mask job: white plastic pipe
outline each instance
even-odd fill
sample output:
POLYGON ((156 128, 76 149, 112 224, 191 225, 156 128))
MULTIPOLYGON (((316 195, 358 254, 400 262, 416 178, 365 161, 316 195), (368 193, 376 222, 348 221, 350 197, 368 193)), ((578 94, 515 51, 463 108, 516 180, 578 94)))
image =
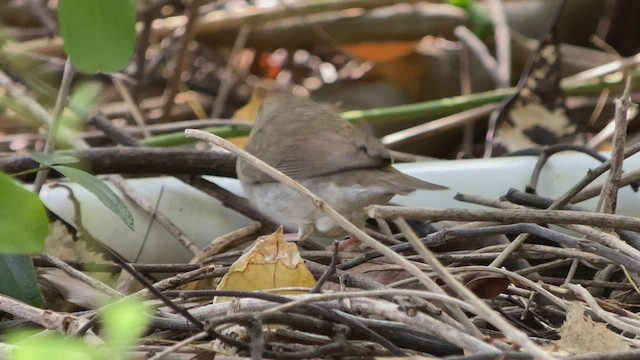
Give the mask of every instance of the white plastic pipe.
MULTIPOLYGON (((409 206, 421 206, 441 208, 468 208, 477 206, 453 200, 453 196, 458 192, 479 195, 496 199, 507 192, 509 188, 523 189, 529 182, 532 171, 537 161, 537 157, 512 157, 489 159, 441 161, 421 163, 398 164, 397 169, 424 180, 448 186, 451 190, 441 191, 417 191, 408 196, 398 196, 392 200, 396 203, 409 206)), ((171 177, 154 178, 129 180, 129 184, 150 203, 154 204, 163 185, 165 190, 158 209, 171 219, 200 247, 206 246, 212 239, 251 223, 249 219, 223 206, 220 202, 189 186, 171 177)), ((140 249, 149 221, 148 216, 128 203, 134 217, 136 229, 133 233, 113 214, 88 192, 76 184, 69 184, 82 206, 83 223, 92 234, 132 260, 140 249)), ((561 153, 551 157, 542 172, 538 184, 538 193, 543 196, 558 197, 583 177, 589 169, 597 167, 599 162, 586 155, 575 153, 561 153)), ((158 225, 154 224, 139 261, 155 263, 183 262, 190 260, 191 254, 158 225)), ((40 195, 48 208, 67 222, 74 223, 73 208, 63 188, 44 187, 40 195)), ((634 193, 628 186, 619 192, 617 213, 633 216, 640 216, 640 193, 634 193)), ((239 195, 244 195, 237 179, 209 177, 207 178, 239 195)), ((640 168, 640 153, 625 161, 625 171, 640 168)), ((594 199, 579 205, 593 209, 598 199, 594 199)), ((597 179, 596 183, 604 183, 606 174, 597 179)))

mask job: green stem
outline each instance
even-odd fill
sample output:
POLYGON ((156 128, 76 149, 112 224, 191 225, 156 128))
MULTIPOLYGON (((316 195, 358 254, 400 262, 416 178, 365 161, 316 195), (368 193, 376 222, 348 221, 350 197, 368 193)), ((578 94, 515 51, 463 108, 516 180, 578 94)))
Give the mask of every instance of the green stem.
MULTIPOLYGON (((194 139, 187 139, 185 136, 183 131, 178 132, 154 136, 145 139, 140 142, 145 146, 152 147, 167 147, 184 145, 196 142, 194 139)), ((201 129, 202 130, 219 136, 225 138, 248 135, 250 130, 247 126, 220 126, 218 127, 209 127, 201 129)))

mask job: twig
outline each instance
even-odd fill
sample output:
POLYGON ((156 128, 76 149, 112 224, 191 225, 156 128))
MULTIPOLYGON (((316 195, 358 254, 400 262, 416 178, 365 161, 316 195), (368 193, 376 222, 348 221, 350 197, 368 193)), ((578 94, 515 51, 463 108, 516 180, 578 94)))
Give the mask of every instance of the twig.
POLYGON ((187 57, 189 44, 194 35, 194 31, 195 25, 199 16, 198 11, 201 1, 202 0, 191 0, 187 6, 185 16, 187 20, 183 27, 180 27, 175 30, 181 37, 179 47, 175 54, 175 64, 172 75, 168 82, 163 95, 164 99, 164 104, 162 108, 162 118, 166 120, 170 117, 172 108, 173 108, 175 97, 179 90, 179 86, 187 57))
MULTIPOLYGON (((246 200, 219 186, 198 176, 193 177, 179 176, 178 179, 218 199, 226 206, 248 217, 261 222, 265 226, 275 229, 277 226, 273 224, 271 220, 250 206, 246 200)), ((100 129, 117 143, 133 147, 140 147, 140 142, 128 136, 114 126, 105 118, 99 115, 92 117, 92 122, 96 127, 100 129)), ((229 164, 231 171, 235 172, 235 159, 231 159, 229 164)), ((175 166, 167 165, 166 168, 175 168, 175 166)), ((200 173, 210 173, 206 169, 200 173)), ((147 157, 144 162, 148 163, 150 161, 147 157)), ((207 153, 198 151, 196 152, 205 154, 207 153)), ((123 161, 119 157, 118 160, 123 161)), ((203 163, 207 163, 206 159, 203 163)), ((204 253, 209 253, 205 250, 204 253)))
MULTIPOLYGON (((110 258, 117 262, 122 268, 136 280, 145 287, 145 291, 152 294, 164 304, 195 326, 200 330, 204 330, 204 325, 190 314, 185 308, 179 306, 161 293, 161 291, 152 285, 147 278, 134 269, 126 259, 117 252, 101 241, 93 236, 90 232, 86 230, 80 220, 81 216, 81 210, 80 205, 75 197, 74 193, 65 185, 58 185, 65 188, 69 192, 68 196, 73 205, 76 217, 78 217, 78 221, 76 221, 76 228, 79 235, 92 246, 93 246, 110 258)), ((209 334, 215 336, 219 335, 212 330, 208 330, 209 334)), ((90 323, 94 322, 95 317, 90 323)))
POLYGON ((459 40, 465 44, 478 59, 492 77, 498 88, 503 88, 509 85, 506 79, 502 78, 502 74, 500 72, 499 66, 495 59, 493 58, 484 43, 479 39, 465 26, 459 26, 454 29, 454 33, 459 40))
MULTIPOLYGON (((180 135, 183 137, 182 131, 186 128, 208 128, 208 131, 214 131, 216 127, 230 126, 240 129, 245 128, 251 128, 253 124, 245 121, 224 119, 204 119, 200 120, 189 120, 158 124, 148 125, 146 128, 155 136, 142 140, 143 144, 152 143, 156 141, 155 135, 159 135, 181 131, 180 135)), ((39 134, 23 134, 4 135, 0 136, 0 151, 5 148, 8 148, 11 143, 18 139, 27 141, 31 144, 46 137, 39 134)), ((78 136, 88 142, 104 140, 104 134, 98 131, 85 131, 78 132, 78 136)), ((142 134, 141 130, 136 126, 126 126, 118 129, 122 132, 132 136, 142 134)), ((107 114, 101 114, 106 117, 107 114)), ((248 134, 248 131, 243 134, 248 134)))
MULTIPOLYGON (((68 101, 68 95, 70 90, 74 72, 70 59, 67 59, 65 63, 61 84, 58 93, 52 116, 52 123, 50 124, 44 148, 44 153, 51 153, 54 149, 54 144, 60 125, 61 121, 60 117, 68 101)), ((49 168, 38 171, 38 172, 34 181, 33 190, 38 195, 49 173, 49 168)))
POLYGON ((255 234, 263 225, 259 223, 254 223, 250 225, 236 230, 224 235, 218 237, 203 249, 198 252, 190 261, 191 264, 197 264, 202 263, 209 257, 217 254, 222 250, 230 245, 255 234))
POLYGON ((97 129, 104 133, 107 137, 117 144, 121 145, 130 146, 134 147, 139 146, 139 142, 135 139, 130 136, 120 129, 116 128, 102 113, 96 113, 90 116, 89 123, 97 129))
MULTIPOLYGON (((624 266, 631 266, 636 267, 636 263, 640 261, 640 253, 637 249, 616 237, 606 232, 594 229, 593 227, 582 225, 564 225, 566 228, 585 234, 593 240, 608 247, 598 251, 599 254, 618 262, 624 266), (620 259, 619 255, 624 255, 624 259, 620 259), (613 253, 610 249, 614 249, 613 253)), ((494 206, 506 209, 513 209, 510 211, 520 211, 524 209, 524 207, 502 201, 503 202, 495 202, 494 206)), ((620 215, 601 214, 587 213, 583 212, 584 214, 616 216, 620 215)), ((581 247, 579 246, 571 245, 574 247, 581 247)), ((594 252, 595 248, 590 251, 594 252)))
MULTIPOLYGON (((553 199, 541 197, 536 195, 528 194, 514 189, 510 189, 505 197, 509 201, 513 203, 540 208, 547 208, 553 203, 553 199)), ((634 248, 640 249, 640 237, 637 233, 625 230, 618 230, 617 232, 620 237, 631 244, 634 248)), ((589 211, 589 210, 573 205, 565 205, 563 209, 582 211, 589 211)))
POLYGON ((386 135, 381 139, 384 144, 388 146, 398 146, 411 141, 423 140, 430 137, 437 135, 454 128, 473 123, 487 116, 499 106, 496 104, 486 104, 473 109, 464 111, 419 125, 386 135))
MULTIPOLYGON (((472 82, 470 64, 470 53, 468 48, 462 44, 459 54, 460 78, 460 95, 468 95, 472 93, 472 82)), ((475 123, 468 123, 463 126, 462 135, 461 149, 456 156, 456 158, 474 157, 474 151, 475 123)))
MULTIPOLYGON (((602 192, 603 185, 601 184, 599 185, 593 185, 586 188, 577 194, 571 201, 571 203, 579 203, 587 200, 597 196, 602 192)), ((631 185, 640 181, 640 169, 636 169, 631 171, 623 173, 620 180, 619 185, 621 187, 631 185)))
POLYGON ((640 219, 634 217, 608 214, 589 213, 567 210, 512 209, 508 210, 496 209, 492 210, 474 209, 444 209, 404 207, 372 205, 365 208, 366 213, 372 218, 390 218, 401 217, 409 219, 440 221, 444 220, 457 221, 485 221, 511 223, 524 222, 522 223, 580 224, 640 231, 640 219))
POLYGON ((329 279, 332 275, 336 273, 336 267, 338 262, 339 256, 339 241, 334 239, 333 248, 333 253, 330 264, 328 268, 318 280, 314 286, 309 292, 311 294, 320 293, 322 287, 329 279))
MULTIPOLYGON (((172 148, 164 149, 142 148, 112 148, 94 148, 76 151, 61 151, 56 153, 65 154, 79 159, 83 166, 90 168, 93 174, 125 173, 134 174, 166 174, 170 175, 199 174, 205 174, 229 177, 236 177, 235 168, 235 157, 231 154, 225 152, 201 151, 193 149, 180 149, 172 148)), ((40 165, 27 156, 15 156, 11 157, 0 158, 0 171, 11 173, 16 173, 29 170, 37 169, 40 165)), ((77 162, 68 166, 80 166, 77 162)))
POLYGON ((261 320, 259 316, 253 318, 249 323, 248 330, 248 334, 250 337, 250 352, 251 360, 262 360, 263 356, 263 338, 262 329, 263 325, 261 320))
POLYGON ((398 306, 396 304, 375 299, 365 298, 360 299, 354 299, 350 301, 350 307, 354 312, 366 314, 373 317, 379 317, 403 323, 443 339, 461 348, 473 353, 477 356, 484 354, 496 355, 495 348, 481 340, 471 336, 467 333, 422 312, 419 312, 414 316, 398 310, 398 306))
POLYGON ((634 105, 631 101, 630 92, 631 78, 627 76, 625 89, 621 97, 615 100, 616 105, 615 120, 615 129, 613 141, 613 149, 611 159, 611 166, 610 171, 602 191, 598 205, 596 209, 606 214, 611 214, 615 212, 618 190, 620 184, 626 141, 628 109, 634 105))
POLYGON ((514 271, 518 274, 523 275, 523 276, 529 274, 534 273, 565 266, 573 262, 573 259, 558 259, 554 260, 529 267, 525 269, 514 271))
POLYGON ((507 87, 510 85, 511 67, 511 41, 510 30, 506 18, 503 6, 501 0, 489 0, 488 3, 489 11, 494 27, 496 47, 496 57, 497 63, 496 76, 498 80, 496 83, 498 87, 507 87))
POLYGON ((58 27, 56 20, 52 16, 49 10, 45 4, 40 0, 29 0, 25 3, 42 24, 45 28, 49 36, 52 37, 57 34, 58 27))
MULTIPOLYGON (((184 273, 180 273, 171 277, 161 280, 153 284, 153 285, 157 290, 162 291, 174 288, 197 279, 213 277, 220 277, 224 275, 228 272, 228 268, 222 268, 218 265, 206 265, 197 269, 184 273)), ((142 289, 131 296, 136 296, 145 297, 150 295, 150 289, 142 289)))
MULTIPOLYGON (((611 165, 611 160, 608 160, 596 168, 588 171, 587 175, 582 178, 582 179, 549 206, 547 210, 561 209, 570 202, 572 198, 593 181, 609 169, 611 165)), ((529 235, 527 234, 522 234, 517 237, 503 253, 491 263, 491 266, 500 266, 512 252, 528 239, 529 235)), ((625 151, 624 157, 627 158, 640 151, 640 142, 630 147, 625 151)))
POLYGON ((227 99, 232 84, 235 60, 240 52, 245 46, 249 34, 251 30, 250 25, 243 25, 240 30, 233 47, 226 67, 222 75, 220 87, 217 92, 215 100, 212 109, 210 117, 215 118, 219 117, 222 113, 224 109, 224 105, 227 99))
POLYGON ((142 28, 138 37, 138 43, 135 50, 135 76, 136 84, 133 93, 133 97, 135 100, 139 100, 140 93, 144 82, 145 74, 145 68, 147 63, 146 54, 150 44, 150 38, 154 14, 157 10, 156 6, 150 6, 142 11, 140 15, 140 20, 142 28))
POLYGON ((132 187, 128 185, 125 179, 118 175, 110 175, 108 178, 126 197, 137 205, 141 209, 149 215, 155 214, 155 220, 182 245, 193 254, 197 254, 200 250, 196 244, 170 219, 160 211, 154 210, 154 206, 138 195, 132 187))
POLYGON ((557 153, 565 151, 575 151, 584 153, 592 157, 601 162, 605 162, 607 159, 596 151, 590 149, 580 145, 564 144, 557 144, 542 149, 537 162, 532 173, 530 181, 526 188, 526 192, 535 194, 537 190, 537 184, 543 168, 546 163, 551 156, 557 153))
POLYGON ((568 360, 634 360, 640 358, 640 350, 636 349, 630 349, 632 350, 617 351, 613 351, 604 353, 602 352, 592 353, 580 355, 571 355, 563 359, 568 360))
POLYGON ((262 313, 271 313, 287 311, 305 305, 337 299, 352 299, 362 297, 366 297, 371 298, 381 296, 409 296, 453 304, 466 311, 475 312, 474 306, 463 301, 455 298, 449 295, 437 294, 427 291, 404 289, 383 289, 379 290, 355 291, 308 295, 302 298, 293 300, 283 304, 262 311, 262 313))
POLYGON ((154 356, 147 359, 149 360, 158 360, 165 359, 169 355, 186 346, 198 340, 205 338, 210 335, 206 332, 202 331, 197 333, 182 340, 168 347, 164 350, 155 354, 154 356))
POLYGON ((580 285, 572 284, 563 285, 582 298, 589 306, 592 311, 601 319, 623 331, 637 335, 640 335, 640 329, 638 326, 638 322, 632 325, 619 320, 617 316, 606 311, 599 306, 597 302, 589 292, 580 285))
MULTIPOLYGON (((47 329, 58 331, 65 334, 73 334, 75 330, 88 322, 87 320, 68 313, 62 313, 48 309, 46 310, 38 308, 32 306, 4 295, 0 295, 0 311, 10 314, 17 318, 25 319, 42 326, 47 329)), ((92 333, 89 339, 96 345, 103 344, 103 341, 92 333)))
MULTIPOLYGON (((587 126, 590 127, 594 126, 608 102, 609 96, 611 91, 608 89, 603 89, 601 92, 599 97, 587 123, 587 126)), ((598 150, 597 149, 608 137, 608 136, 603 129, 587 141, 587 147, 598 150)), ((605 128, 610 126, 608 124, 605 128)))
POLYGON ((634 67, 640 63, 640 53, 633 56, 613 61, 609 63, 566 77, 563 81, 563 85, 585 81, 590 79, 603 77, 608 74, 620 71, 624 69, 634 67))
POLYGON ((145 137, 150 137, 151 134, 146 125, 146 121, 144 116, 137 105, 133 97, 128 89, 124 84, 117 74, 111 75, 112 82, 120 95, 128 106, 131 114, 134 120, 142 132, 145 137))
MULTIPOLYGON (((192 271, 200 268, 200 265, 194 264, 152 264, 130 263, 137 271, 145 273, 172 273, 192 271)), ((92 272, 119 272, 122 268, 116 263, 111 262, 99 263, 89 263, 74 261, 63 261, 67 264, 75 269, 92 272)), ((43 267, 50 267, 55 266, 49 261, 40 255, 33 257, 34 266, 43 267)))
POLYGON ((79 280, 93 288, 98 290, 106 294, 110 297, 117 299, 123 298, 124 295, 107 285, 96 279, 95 279, 72 267, 61 260, 49 254, 43 253, 42 257, 50 263, 67 274, 79 280))
POLYGON ((459 296, 473 307, 475 312, 494 326, 502 331, 505 336, 507 336, 521 347, 538 359, 552 359, 554 358, 541 348, 536 345, 526 334, 508 322, 454 277, 434 256, 423 244, 405 220, 400 217, 396 217, 395 222, 418 253, 424 260, 438 275, 442 281, 450 287, 459 296))
MULTIPOLYGON (((201 20, 195 26, 194 33, 197 35, 205 33, 219 33, 224 30, 233 29, 237 29, 246 24, 255 25, 263 24, 269 21, 291 16, 292 8, 300 13, 307 14, 352 8, 372 8, 395 4, 398 0, 326 0, 304 3, 295 3, 295 5, 270 7, 262 9, 250 6, 238 11, 232 12, 225 10, 216 11, 203 15, 201 20)), ((179 27, 183 25, 188 21, 188 17, 185 15, 156 20, 153 25, 154 35, 162 37, 167 36, 175 31, 179 27)), ((409 0, 410 4, 419 0, 409 0)))

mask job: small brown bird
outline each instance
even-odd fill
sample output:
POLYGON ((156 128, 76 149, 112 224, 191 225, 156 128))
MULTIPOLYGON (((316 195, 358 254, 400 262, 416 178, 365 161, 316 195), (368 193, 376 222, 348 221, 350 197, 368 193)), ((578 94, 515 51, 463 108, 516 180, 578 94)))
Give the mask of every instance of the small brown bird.
MULTIPOLYGON (((333 107, 315 103, 309 99, 287 95, 272 95, 263 100, 245 150, 294 179, 326 202, 333 208, 357 226, 362 227, 367 217, 362 208, 374 204, 386 204, 395 194, 406 195, 417 189, 440 190, 446 187, 422 181, 397 171, 391 166, 392 160, 389 150, 377 139, 341 118, 333 107)), ((236 166, 238 176, 250 201, 261 211, 286 227, 297 228, 300 241, 313 234, 324 237, 335 237, 345 235, 345 231, 310 202, 291 189, 239 159, 236 166)))

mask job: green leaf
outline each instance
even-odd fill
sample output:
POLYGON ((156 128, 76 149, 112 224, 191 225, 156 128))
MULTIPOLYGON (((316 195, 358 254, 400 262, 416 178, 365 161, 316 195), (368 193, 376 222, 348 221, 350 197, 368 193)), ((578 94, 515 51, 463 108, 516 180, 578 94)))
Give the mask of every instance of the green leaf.
POLYGON ((53 123, 50 114, 36 101, 27 95, 5 92, 0 95, 0 107, 7 107, 16 113, 16 118, 27 124, 38 125, 45 125, 49 126, 53 123))
POLYGON ((39 163, 44 166, 48 166, 64 164, 68 164, 77 163, 80 161, 78 158, 68 155, 56 153, 50 153, 34 152, 28 154, 33 160, 39 163))
POLYGON ((75 84, 73 90, 70 94, 68 108, 71 111, 67 111, 62 114, 61 123, 71 129, 78 129, 85 124, 86 118, 89 112, 95 109, 97 104, 97 100, 101 93, 103 86, 99 81, 80 81, 75 84))
POLYGON ((48 233, 48 220, 45 208, 39 198, 33 193, 23 188, 11 178, 5 174, 0 173, 0 253, 22 254, 37 253, 44 251, 44 241, 48 233))
POLYGON ((0 293, 4 294, 34 306, 41 308, 44 306, 42 296, 38 285, 34 267, 31 257, 26 255, 0 255, 0 293))
POLYGON ((138 339, 144 332, 150 321, 151 317, 149 309, 143 305, 140 299, 129 299, 118 301, 111 305, 105 307, 102 312, 102 320, 107 343, 117 352, 121 354, 135 344, 138 339))
POLYGON ((472 32, 479 38, 483 40, 493 35, 493 24, 488 14, 473 0, 450 0, 449 4, 460 8, 466 11, 469 17, 472 32))
POLYGON ((135 26, 135 4, 133 0, 59 0, 58 9, 60 32, 63 39, 65 50, 75 67, 82 72, 93 73, 98 71, 109 72, 119 71, 127 65, 134 51, 136 33, 135 26))
POLYGON ((17 348, 9 353, 8 360, 39 360, 43 359, 52 360, 100 360, 110 358, 109 354, 105 354, 103 349, 97 348, 90 345, 79 338, 67 338, 57 333, 38 334, 34 331, 27 331, 24 330, 11 333, 7 336, 7 343, 13 345, 17 348))
POLYGON ((134 221, 131 213, 124 202, 103 182, 96 177, 84 171, 71 167, 59 165, 55 165, 50 167, 67 177, 72 181, 77 183, 93 194, 108 208, 113 212, 132 230, 134 229, 134 221))
POLYGON ((6 336, 6 343, 14 346, 15 350, 9 352, 8 360, 38 360, 42 359, 53 360, 98 360, 122 358, 127 358, 126 353, 136 342, 144 332, 151 319, 151 314, 148 308, 143 305, 140 299, 126 299, 109 305, 102 309, 101 314, 104 332, 106 336, 106 345, 98 348, 87 343, 80 338, 67 338, 57 333, 39 333, 35 331, 23 330, 10 333, 6 336))

